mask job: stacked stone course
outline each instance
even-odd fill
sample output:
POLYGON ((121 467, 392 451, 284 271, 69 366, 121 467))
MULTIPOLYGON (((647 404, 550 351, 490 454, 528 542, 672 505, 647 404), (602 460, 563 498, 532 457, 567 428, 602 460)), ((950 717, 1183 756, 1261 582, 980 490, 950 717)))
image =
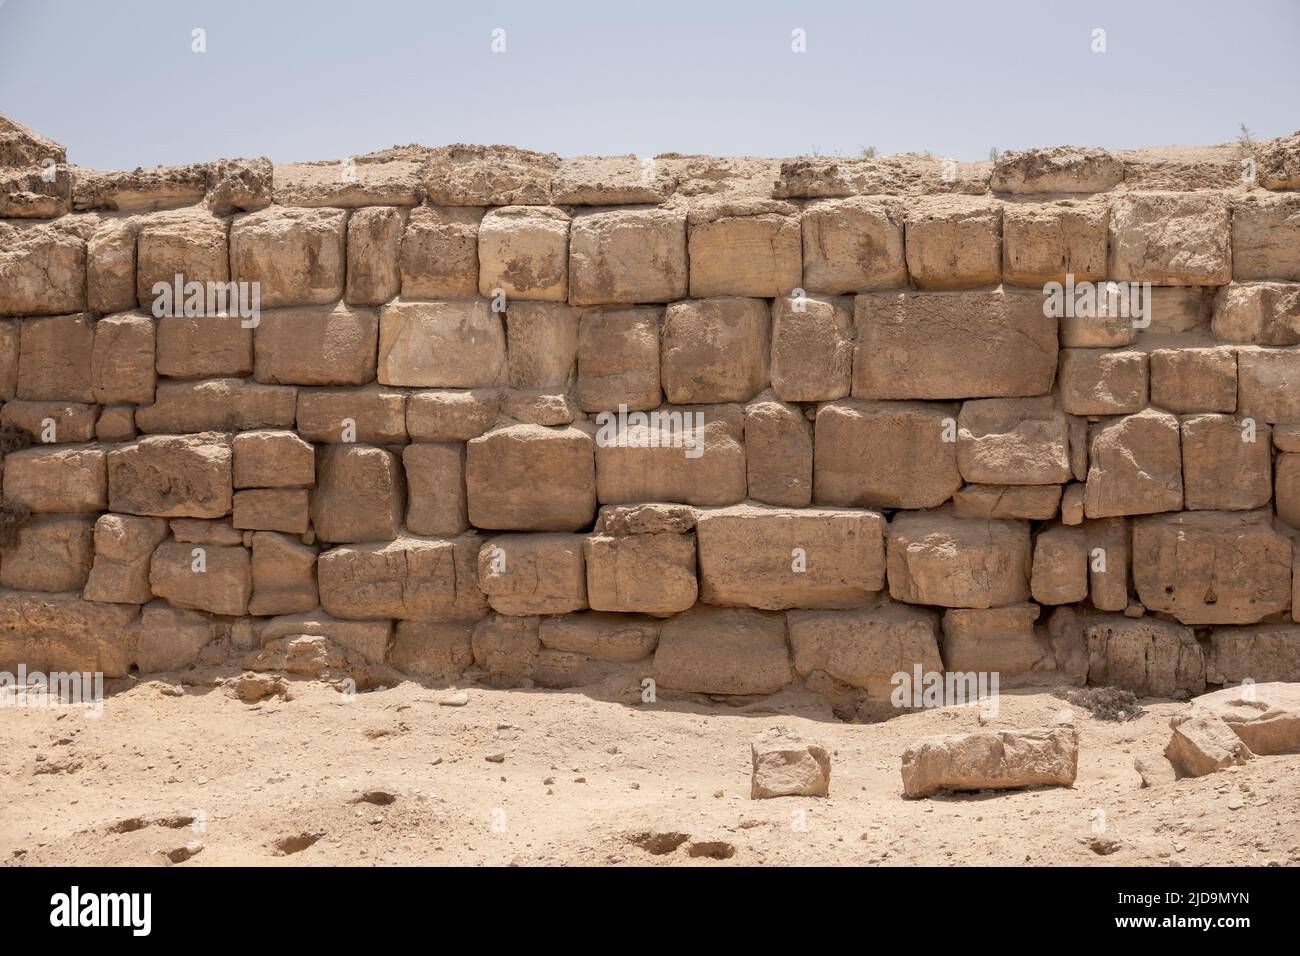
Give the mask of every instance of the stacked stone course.
POLYGON ((0 556, 0 669, 174 670, 299 634, 325 636, 362 659, 424 678, 563 687, 612 681, 714 695, 769 695, 795 682, 859 703, 888 697, 891 674, 924 670, 998 671, 1006 684, 1110 683, 1151 695, 1186 695, 1225 681, 1300 680, 1296 539, 1300 510, 1300 135, 1259 147, 1256 180, 1241 183, 1235 156, 1184 171, 1094 149, 1036 150, 945 170, 930 160, 563 159, 506 147, 404 148, 346 163, 287 166, 245 160, 114 174, 68 167, 62 148, 0 117, 0 422, 33 441, 3 459, 4 501, 32 513, 0 556), (1109 316, 1046 317, 1043 286, 1073 280, 1152 283, 1149 325, 1109 316), (261 315, 154 315, 155 283, 257 283, 261 315))

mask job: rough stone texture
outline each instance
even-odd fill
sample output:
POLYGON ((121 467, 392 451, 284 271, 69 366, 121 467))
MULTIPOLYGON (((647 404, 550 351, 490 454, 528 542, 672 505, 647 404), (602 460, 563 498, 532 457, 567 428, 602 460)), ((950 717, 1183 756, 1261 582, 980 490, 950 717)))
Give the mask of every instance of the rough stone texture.
POLYGON ((756 215, 720 216, 703 221, 692 220, 689 227, 690 295, 694 298, 721 296, 775 297, 788 294, 802 283, 800 222, 796 215, 762 214, 756 215))
POLYGON ((854 361, 853 396, 877 399, 951 399, 1034 396, 1049 393, 1057 369, 1057 323, 1043 315, 1041 294, 995 290, 941 294, 912 293, 859 295, 856 299, 855 318, 858 338, 854 361))
POLYGON ((947 791, 997 790, 1044 786, 1073 786, 1077 773, 1078 747, 1077 732, 1072 726, 1004 731, 991 731, 930 737, 908 747, 902 756, 902 776, 905 794, 912 798, 921 798, 947 791))
POLYGON ((378 206, 355 210, 348 218, 346 255, 347 259, 345 300, 352 305, 379 305, 397 296, 403 286, 398 260, 402 240, 403 218, 401 210, 394 207, 378 206))
MULTIPOLYGON (((200 211, 186 209, 147 217, 142 221, 138 234, 136 252, 136 296, 139 306, 151 306, 162 290, 154 288, 160 283, 167 288, 174 289, 177 275, 181 276, 182 287, 190 282, 207 283, 225 283, 231 280, 228 250, 228 225, 224 220, 200 211)), ((173 294, 170 311, 179 312, 183 303, 175 300, 173 294)), ((263 290, 262 305, 269 305, 263 290)))
POLYGON ((1272 467, 1271 428, 1266 424, 1247 429, 1231 415, 1205 414, 1184 417, 1181 424, 1182 463, 1184 490, 1184 507, 1188 510, 1249 510, 1268 506, 1272 497, 1272 467))
POLYGON ((1237 354, 1232 348, 1186 348, 1182 349, 1158 349, 1151 352, 1149 358, 1150 394, 1153 405, 1175 413, 1200 412, 1234 412, 1237 405, 1237 354))
POLYGON ((1023 602, 1030 597, 1031 556, 1029 526, 1019 521, 965 519, 941 512, 902 512, 896 515, 889 528, 887 552, 889 589, 892 598, 909 603, 957 607, 988 608, 1023 602))
POLYGON ((25 507, 34 513, 91 513, 104 510, 107 503, 106 453, 103 448, 91 446, 72 446, 36 447, 10 453, 3 461, 4 501, 25 507))
POLYGON ((806 679, 822 673, 839 682, 864 690, 870 698, 887 699, 895 687, 893 676, 899 673, 911 674, 917 666, 924 672, 944 671, 938 645, 939 621, 933 611, 894 604, 886 604, 876 608, 859 610, 804 610, 788 612, 787 618, 795 670, 806 679))
POLYGON ((907 267, 913 283, 920 288, 930 290, 965 288, 999 283, 1002 275, 1002 206, 983 197, 947 196, 921 200, 909 206, 906 215, 906 251, 907 267))
POLYGON ((400 463, 395 455, 381 448, 347 445, 318 448, 316 482, 310 501, 310 519, 319 538, 332 543, 386 540, 396 537, 402 523, 402 508, 404 493, 400 463))
POLYGON ((1169 613, 1185 624, 1253 624, 1291 605, 1292 548, 1288 538, 1272 526, 1272 514, 1267 511, 1247 512, 1192 512, 1137 519, 1133 533, 1133 580, 1143 604, 1151 610, 1169 613))
POLYGON ((766 302, 758 299, 723 296, 718 298, 695 299, 670 305, 665 312, 661 340, 660 374, 667 401, 676 404, 707 404, 749 400, 767 387, 769 381, 770 341, 770 309, 766 302))
POLYGON ((662 402, 660 371, 660 339, 663 311, 655 307, 591 312, 583 315, 580 322, 577 351, 577 403, 586 412, 616 410, 622 405, 632 412, 657 408, 662 402))
POLYGON ((473 623, 464 621, 398 621, 392 646, 388 655, 389 663, 398 670, 411 675, 439 680, 456 680, 473 662, 472 636, 473 623))
POLYGON ((402 456, 407 492, 406 527, 412 533, 424 535, 456 535, 469 529, 464 472, 465 450, 461 444, 410 444, 403 451, 402 456))
POLYGON ((1221 719, 1255 755, 1270 755, 1300 751, 1300 690, 1295 683, 1268 682, 1240 687, 1232 687, 1198 697, 1193 702, 1192 713, 1206 713, 1221 719))
POLYGON ((1066 275, 1073 275, 1075 283, 1105 280, 1107 264, 1107 206, 1103 203, 1072 200, 1048 203, 1007 203, 1003 208, 1003 279, 1007 284, 1039 288, 1050 282, 1066 282, 1066 275))
POLYGON ((0 587, 55 592, 80 591, 85 584, 91 570, 94 554, 94 519, 84 516, 60 515, 41 515, 33 517, 18 529, 15 543, 0 548, 0 587))
POLYGON ((665 621, 654 657, 654 673, 658 688, 669 691, 723 695, 748 695, 772 693, 786 685, 792 676, 784 616, 752 610, 699 606, 665 621))
POLYGON ((592 434, 575 426, 552 428, 535 425, 512 425, 494 430, 468 443, 465 470, 469 519, 475 527, 489 529, 542 531, 577 531, 592 523, 596 504, 596 469, 592 434))
POLYGON ((803 740, 797 735, 780 727, 762 733, 751 742, 751 799, 764 799, 785 796, 828 796, 831 771, 830 757, 823 746, 803 740))
POLYGON ((254 376, 257 381, 272 384, 321 386, 363 385, 374 380, 378 334, 378 315, 372 310, 340 304, 332 308, 304 307, 263 312, 254 334, 254 376))
POLYGON ((459 388, 473 388, 503 384, 507 375, 505 329, 501 318, 485 300, 431 302, 399 302, 388 304, 381 309, 378 354, 378 381, 384 385, 459 388))
POLYGON ((103 405, 122 404, 149 404, 153 402, 156 379, 155 362, 155 331, 153 319, 144 313, 122 313, 102 317, 94 324, 94 341, 91 368, 93 401, 103 405))
POLYGON ((1166 757, 1188 776, 1198 777, 1243 764, 1255 756, 1228 724, 1215 714, 1194 712, 1177 716, 1171 721, 1172 737, 1164 752, 1166 757))
POLYGON ((1213 336, 1220 341, 1276 346, 1300 344, 1300 284, 1285 282, 1236 282, 1221 288, 1215 297, 1211 325, 1213 336))
POLYGON ((141 615, 137 629, 136 664, 142 673, 187 670, 199 662, 200 651, 213 640, 215 629, 211 621, 203 614, 170 606, 164 601, 152 601, 141 609, 141 615))
POLYGON ((745 433, 748 497, 767 504, 803 507, 811 503, 813 488, 814 428, 801 408, 761 397, 745 407, 745 433))
POLYGON ((835 608, 862 606, 884 588, 884 517, 875 512, 825 509, 784 509, 743 505, 719 510, 701 510, 697 516, 700 570, 700 598, 705 603, 728 606, 746 606, 769 610, 822 607, 835 608))
POLYGON ((277 531, 302 534, 307 532, 310 520, 309 513, 309 490, 305 488, 271 488, 267 489, 248 489, 235 492, 233 496, 233 523, 235 528, 246 530, 277 531))
POLYGON ((230 256, 231 278, 238 282, 259 282, 262 308, 327 304, 342 298, 346 274, 346 211, 337 209, 313 209, 277 206, 235 218, 230 227, 230 256))
POLYGON ((509 146, 457 145, 436 148, 424 167, 423 184, 429 202, 455 206, 477 206, 521 204, 546 205, 551 199, 550 181, 561 165, 558 156, 509 146))
POLYGON ((1300 421, 1300 349, 1255 350, 1242 348, 1238 350, 1238 392, 1237 413, 1240 418, 1248 417, 1272 424, 1300 421))
POLYGON ((692 536, 667 532, 614 535, 598 534, 588 536, 583 543, 587 580, 587 599, 593 610, 666 616, 686 610, 695 604, 698 592, 696 576, 696 542, 692 536))
POLYGON ((1085 193, 1104 192, 1124 180, 1124 168, 1122 160, 1105 150, 1085 147, 1062 146, 1001 152, 995 161, 990 187, 993 191, 1016 194, 1085 193))
POLYGON ((517 389, 564 387, 574 380, 579 344, 580 315, 565 304, 517 301, 509 303, 506 317, 509 373, 509 385, 517 389))
POLYGON ((1233 204, 1231 237, 1233 278, 1237 280, 1262 279, 1300 280, 1300 196, 1285 193, 1273 194, 1251 193, 1233 204))
POLYGON ((1088 676, 1090 682, 1099 686, 1111 685, 1127 689, 1141 696, 1172 697, 1201 693, 1205 685, 1205 669, 1203 655, 1192 630, 1173 623, 1148 617, 1136 619, 1115 615, 1104 615, 1085 621, 1084 632, 1089 654, 1088 676))
POLYGON ((952 500, 954 513, 957 517, 980 518, 1018 518, 1036 520, 1045 520, 1054 517, 1060 509, 1062 490, 1059 485, 967 485, 954 494, 952 500))
POLYGON ((83 596, 86 600, 128 604, 145 604, 153 598, 150 587, 149 571, 153 550, 167 537, 168 525, 164 519, 104 513, 94 524, 94 562, 85 584, 83 596))
POLYGON ((1070 479, 1068 422, 1050 397, 1031 399, 996 399, 965 402, 960 412, 957 448, 958 466, 964 481, 975 483, 1057 484, 1070 479))
POLYGON ((374 386, 360 389, 299 389, 296 414, 298 434, 312 442, 325 444, 358 442, 380 444, 401 444, 407 440, 405 393, 398 390, 374 386))
POLYGON ((472 390, 436 390, 409 392, 407 403, 407 430, 411 441, 453 442, 470 440, 487 432, 497 420, 500 403, 500 393, 491 389, 472 390))
POLYGON ((628 208, 581 213, 573 218, 570 235, 569 303, 577 306, 611 304, 668 302, 685 298, 687 293, 686 217, 684 212, 667 209, 628 208))
POLYGON ((17 397, 24 400, 90 402, 95 401, 93 366, 95 324, 88 314, 26 319, 20 323, 20 348, 18 362, 17 397))
POLYGON ((441 299, 448 296, 473 295, 478 291, 478 257, 477 242, 480 223, 484 213, 483 209, 422 206, 411 210, 403 232, 398 263, 401 276, 401 296, 407 300, 441 299))
POLYGON ((241 546, 199 545, 165 542, 155 550, 150 563, 149 581, 152 593, 177 607, 230 616, 241 616, 247 613, 252 584, 249 550, 241 546))
POLYGON ((134 645, 128 626, 138 612, 134 606, 85 601, 75 594, 54 594, 30 591, 0 590, 0 667, 14 674, 22 662, 29 670, 102 672, 106 678, 127 676, 134 657, 134 645))
POLYGON ((347 620, 471 620, 483 617, 488 605, 477 585, 476 564, 482 539, 472 535, 454 539, 395 535, 389 540, 373 543, 340 546, 321 553, 317 559, 317 578, 322 608, 334 617, 347 620))
POLYGON ((867 197, 851 197, 815 202, 806 207, 802 215, 803 288, 810 293, 845 294, 901 287, 908 284, 904 247, 904 228, 902 210, 898 204, 867 197))
POLYGON ((487 538, 478 554, 478 583, 493 610, 501 614, 520 616, 567 613, 588 608, 583 536, 574 534, 510 534, 487 538))
POLYGON ((1149 282, 1153 285, 1220 286, 1232 279, 1232 258, 1230 244, 1229 206, 1224 198, 1210 193, 1151 192, 1131 193, 1116 198, 1111 202, 1110 218, 1109 278, 1118 281, 1149 282))
POLYGON ((86 307, 86 243, 83 239, 52 224, 40 222, 0 222, 0 315, 55 315, 77 311, 86 307))
POLYGON ((108 509, 115 512, 163 517, 217 518, 229 514, 232 503, 231 479, 232 459, 230 440, 215 432, 190 435, 146 437, 111 450, 107 456, 108 509))
POLYGON ((315 448, 292 431, 267 429, 242 432, 234 437, 232 443, 234 488, 294 487, 312 485, 315 481, 315 448))
POLYGON ((1140 413, 1102 422, 1091 428, 1090 462, 1085 493, 1084 506, 1087 517, 1093 518, 1180 510, 1183 505, 1183 490, 1179 422, 1177 417, 1148 408, 1140 413))
POLYGON ((1060 605, 1081 602, 1087 598, 1089 591, 1089 550, 1085 530, 1079 526, 1070 527, 1057 524, 1043 529, 1035 539, 1031 577, 1031 593, 1036 602, 1047 605, 1060 605))
POLYGON ((772 310, 770 376, 775 393, 784 401, 826 401, 847 397, 851 391, 854 341, 852 302, 846 297, 786 296, 774 300, 772 310))
POLYGON ((135 422, 140 431, 151 433, 181 433, 291 427, 295 421, 296 389, 292 387, 265 385, 244 379, 221 378, 192 382, 163 382, 157 387, 154 404, 136 409, 135 422))
POLYGON ((820 405, 815 422, 814 499, 818 504, 896 508, 930 508, 945 503, 962 485, 957 456, 957 406, 919 403, 866 402, 850 399, 820 405), (945 432, 954 439, 945 442, 945 432))
POLYGON ((746 497, 746 453, 743 441, 744 415, 740 405, 665 407, 649 413, 633 413, 624 424, 612 416, 598 425, 595 442, 596 490, 601 504, 618 504, 651 501, 678 502, 700 506, 721 506, 739 503, 746 497))
POLYGON ((1141 411, 1147 403, 1149 358, 1145 353, 1136 351, 1106 351, 1098 349, 1071 349, 1061 351, 1059 372, 1062 406, 1067 413, 1080 416, 1098 416, 1128 414, 1141 411))
POLYGON ((252 593, 249 602, 249 614, 263 616, 293 614, 310 611, 318 605, 318 594, 315 575, 316 550, 287 535, 268 531, 258 531, 252 535, 251 560, 252 593))
POLYGON ((557 207, 520 205, 502 207, 487 212, 480 224, 478 238, 479 272, 479 293, 489 298, 502 291, 508 299, 528 299, 563 302, 567 299, 568 290, 569 216, 557 207))
MULTIPOLYGON (((1006 607, 987 609, 951 609, 944 612, 943 625, 942 654, 946 671, 966 674, 995 673, 999 674, 999 687, 1057 683, 1059 679, 1054 652, 1046 629, 1034 626, 1041 610, 1036 604, 1028 603, 1006 607)), ((966 702, 973 703, 976 694, 972 693, 966 702)), ((977 676, 974 691, 979 689, 977 676)))
POLYGON ((158 319, 156 331, 156 366, 159 375, 173 379, 197 379, 218 376, 249 376, 254 368, 254 333, 249 322, 236 315, 221 315, 194 317, 179 315, 166 315, 158 319))

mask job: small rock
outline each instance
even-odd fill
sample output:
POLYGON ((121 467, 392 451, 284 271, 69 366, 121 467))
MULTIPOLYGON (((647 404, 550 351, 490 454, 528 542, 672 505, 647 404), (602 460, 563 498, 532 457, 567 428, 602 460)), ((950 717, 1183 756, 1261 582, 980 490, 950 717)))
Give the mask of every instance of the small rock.
POLYGON ((831 771, 830 758, 825 748, 818 744, 805 741, 794 733, 774 727, 751 741, 751 799, 763 799, 784 796, 828 796, 831 771))

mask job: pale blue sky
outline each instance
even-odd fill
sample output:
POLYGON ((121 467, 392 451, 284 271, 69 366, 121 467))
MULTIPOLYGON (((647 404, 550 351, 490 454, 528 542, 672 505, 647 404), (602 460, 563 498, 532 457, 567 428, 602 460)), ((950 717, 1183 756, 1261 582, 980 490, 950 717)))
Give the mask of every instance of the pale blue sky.
POLYGON ((399 144, 506 143, 561 153, 855 154, 869 144, 884 153, 927 150, 965 160, 985 159, 989 150, 1070 143, 1114 147, 1230 142, 1243 121, 1261 139, 1300 130, 1300 0, 1016 0, 980 3, 937 0, 746 2, 651 0, 620 2, 333 0, 294 4, 269 0, 0 0, 0 110, 67 145, 72 162, 105 169, 261 155, 280 161, 339 158, 399 144), (191 29, 206 29, 207 53, 191 53, 191 29), (791 52, 791 30, 806 30, 807 53, 791 52), (1092 29, 1106 29, 1106 53, 1090 51, 1092 29), (492 29, 506 30, 506 53, 490 52, 492 29))

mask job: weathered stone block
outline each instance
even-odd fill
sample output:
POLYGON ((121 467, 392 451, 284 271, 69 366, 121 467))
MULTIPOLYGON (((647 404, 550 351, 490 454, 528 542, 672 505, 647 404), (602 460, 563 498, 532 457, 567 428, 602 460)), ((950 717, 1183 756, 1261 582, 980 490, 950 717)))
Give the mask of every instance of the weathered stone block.
POLYGON ((785 796, 803 796, 828 797, 831 768, 829 755, 822 745, 807 742, 794 733, 781 728, 773 728, 751 741, 751 799, 764 799, 785 796))
POLYGON ((1151 408, 1138 413, 1098 423, 1091 430, 1090 461, 1084 500, 1085 514, 1090 518, 1180 510, 1183 506, 1183 486, 1178 418, 1151 408))
POLYGON ((469 525, 464 474, 465 448, 460 444, 409 444, 402 453, 407 492, 406 526, 411 533, 424 535, 456 535, 468 530, 469 525))
POLYGON ((1148 357, 1146 353, 1135 351, 1106 351, 1098 349, 1064 349, 1061 354, 1060 369, 1061 400, 1065 411, 1072 415, 1095 416, 1128 414, 1142 410, 1147 402, 1148 376, 1148 357))
POLYGON ((401 276, 401 295, 404 300, 441 299, 447 296, 474 295, 478 288, 478 256, 477 245, 479 225, 485 210, 470 208, 443 208, 423 206, 411 210, 402 238, 399 265, 401 276))
POLYGON ((456 206, 544 205, 550 201, 550 181, 560 167, 559 156, 508 146, 453 145, 435 149, 424 168, 424 188, 430 202, 456 206))
POLYGON ((421 538, 403 535, 392 541, 337 547, 318 555, 317 576, 322 608, 335 617, 352 620, 471 620, 484 616, 488 607, 477 583, 476 562, 482 538, 471 536, 454 539, 421 538))
POLYGON ((250 320, 245 320, 236 315, 209 315, 194 317, 165 315, 158 319, 156 334, 156 367, 159 375, 176 379, 193 379, 220 376, 247 376, 252 374, 254 366, 253 353, 254 334, 250 320))
POLYGON ((409 392, 407 402, 407 429, 411 442, 464 442, 484 434, 496 423, 501 398, 497 391, 489 389, 474 390, 437 390, 409 392))
POLYGON ((618 662, 628 662, 641 660, 654 653, 659 638, 661 623, 653 619, 627 614, 591 613, 546 617, 540 623, 538 633, 541 645, 546 649, 580 654, 595 660, 618 662))
POLYGON ((579 213, 572 221, 570 237, 569 302, 576 306, 609 304, 669 302, 687 297, 687 272, 686 212, 667 208, 639 209, 631 208, 579 213))
POLYGON ((86 600, 114 603, 145 604, 153 598, 148 577, 153 551, 167 537, 168 525, 164 519, 113 514, 104 514, 95 522, 93 534, 94 557, 93 564, 85 584, 83 596, 86 600))
POLYGON ((1237 350, 1238 376, 1238 390, 1237 413, 1239 417, 1247 417, 1272 424, 1300 421, 1300 349, 1259 350, 1245 348, 1237 350))
POLYGON ((101 404, 148 404, 153 402, 156 379, 155 364, 155 335, 153 318, 143 313, 122 313, 102 317, 95 323, 91 373, 93 400, 101 404))
POLYGON ((11 673, 16 672, 20 663, 26 664, 29 670, 101 672, 107 677, 127 676, 134 657, 134 641, 128 625, 138 612, 134 606, 83 601, 78 595, 0 590, 0 666, 11 673))
POLYGON ((973 703, 979 697, 979 674, 998 674, 998 687, 1011 687, 1056 682, 1059 678, 1054 654, 1046 629, 1034 626, 1041 609, 1035 604, 1028 603, 1005 607, 986 609, 948 609, 943 616, 942 655, 946 671, 955 675, 975 675, 975 683, 954 683, 954 691, 967 694, 966 703, 973 703))
POLYGON ((1272 455, 1270 427, 1266 424, 1248 428, 1230 415, 1205 414, 1184 417, 1181 424, 1182 463, 1184 491, 1184 507, 1188 510, 1248 510, 1267 506, 1272 496, 1272 455))
POLYGON ((89 517, 58 515, 41 515, 33 517, 18 529, 16 541, 2 549, 0 556, 0 587, 53 592, 81 591, 91 570, 94 554, 93 538, 94 519, 89 517))
POLYGON ((578 354, 580 318, 578 312, 561 303, 548 303, 513 301, 507 307, 507 345, 510 385, 517 389, 565 387, 574 379, 578 354))
POLYGON ((165 313, 180 312, 184 303, 174 301, 174 288, 179 274, 182 288, 189 283, 202 283, 205 291, 208 283, 227 283, 231 278, 227 239, 228 227, 225 221, 202 210, 185 209, 151 215, 141 219, 136 246, 136 298, 139 305, 150 307, 161 294, 169 305, 165 313))
POLYGON ((154 404, 137 408, 134 422, 141 431, 149 433, 186 433, 204 431, 226 431, 294 426, 297 389, 287 386, 265 385, 241 379, 222 378, 190 382, 162 382, 156 389, 154 404))
POLYGON ((848 399, 820 405, 815 422, 814 500, 821 504, 898 508, 930 508, 945 503, 961 486, 956 441, 944 441, 945 434, 957 437, 957 406, 917 403, 866 402, 848 399))
POLYGON ((31 512, 64 513, 96 512, 105 509, 107 501, 106 451, 94 445, 81 447, 73 446, 35 447, 9 453, 3 461, 4 501, 27 507, 31 512))
POLYGON ((146 437, 109 451, 107 458, 107 473, 109 509, 115 512, 165 517, 217 518, 231 511, 231 445, 226 436, 214 432, 190 435, 163 435, 146 437))
POLYGON ((770 354, 770 308, 765 301, 751 298, 719 297, 673 303, 665 312, 661 341, 660 374, 667 401, 674 404, 708 404, 750 400, 768 386, 770 354))
POLYGON ((1234 412, 1237 404, 1237 352, 1230 348, 1187 348, 1183 349, 1158 349, 1151 352, 1149 360, 1151 401, 1154 405, 1176 413, 1194 412, 1234 412))
POLYGON ((921 289, 956 289, 999 283, 1002 276, 1002 208, 1000 203, 979 197, 947 195, 919 200, 909 205, 906 214, 906 255, 908 271, 914 284, 921 289))
POLYGON ((1286 193, 1267 194, 1255 192, 1237 199, 1233 204, 1231 235, 1233 277, 1238 280, 1251 279, 1277 279, 1300 280, 1300 196, 1286 193))
POLYGON ((141 609, 141 616, 134 629, 137 636, 135 653, 137 670, 143 674, 159 672, 188 670, 198 662, 200 653, 215 637, 215 629, 211 620, 198 612, 169 606, 165 601, 152 601, 141 609))
POLYGON ((351 445, 332 445, 318 449, 316 484, 311 496, 310 511, 312 524, 319 539, 331 543, 345 543, 382 540, 387 541, 396 537, 402 524, 402 508, 404 493, 400 463, 395 454, 380 448, 351 445))
POLYGON ((1026 399, 991 399, 965 402, 958 418, 957 447, 958 468, 966 482, 991 484, 1010 483, 1023 485, 1063 483, 1071 477, 1069 457, 1069 430, 1066 418, 1049 397, 1026 399))
POLYGON ((1109 278, 1120 281, 1149 282, 1155 285, 1187 285, 1216 286, 1226 284, 1232 276, 1229 206, 1223 197, 1212 193, 1149 192, 1124 194, 1112 200, 1110 212, 1109 278))
POLYGON ((644 613, 659 616, 666 616, 686 610, 695 604, 698 592, 696 576, 696 546, 694 537, 673 533, 614 535, 604 534, 590 535, 584 541, 583 548, 586 562, 587 598, 591 608, 600 611, 644 613))
POLYGON ((86 245, 84 239, 53 224, 37 222, 11 223, 0 223, 0 315, 38 315, 70 313, 86 307, 86 245))
POLYGON ((246 548, 236 546, 183 544, 175 542, 163 542, 155 551, 150 563, 150 586, 153 594, 177 607, 230 616, 242 616, 247 613, 251 586, 250 555, 246 548))
POLYGON ((8 401, 0 411, 0 422, 26 431, 34 440, 45 444, 54 443, 86 442, 95 439, 96 405, 83 403, 8 401))
POLYGON ((993 191, 1016 194, 1075 193, 1104 192, 1124 180, 1124 168, 1122 160, 1105 150, 1096 148, 1062 146, 1001 152, 995 161, 990 187, 993 191))
POLYGON ((1013 285, 1041 288, 1049 282, 1066 282, 1066 275, 1073 275, 1075 282, 1092 282, 1106 279, 1108 238, 1107 232, 1108 208, 1105 203, 1074 200, 1065 200, 1047 203, 1008 203, 1003 207, 1004 281, 1013 285))
POLYGON ((848 396, 851 388, 854 332, 851 300, 846 298, 805 296, 800 298, 786 296, 773 300, 772 313, 770 376, 775 393, 785 401, 828 401, 848 396))
POLYGON ((860 610, 792 610, 786 614, 796 671, 805 678, 820 671, 843 683, 865 690, 871 698, 888 699, 894 687, 893 676, 898 673, 911 674, 918 665, 923 672, 944 670, 938 647, 938 616, 931 611, 894 604, 885 604, 876 608, 860 610))
POLYGON ((313 446, 291 431, 277 430, 254 430, 237 434, 232 441, 233 463, 233 484, 235 488, 283 487, 309 486, 315 483, 315 451, 313 446))
POLYGON ((979 518, 1015 518, 1037 520, 1046 520, 1056 516, 1059 510, 1062 496, 1062 488, 1056 485, 966 485, 952 496, 954 514, 958 517, 979 518))
POLYGON ((345 300, 352 305, 379 305, 397 296, 402 289, 402 277, 399 265, 403 226, 403 214, 401 209, 389 206, 373 206, 353 211, 348 218, 346 251, 347 259, 345 300))
POLYGON ((812 499, 813 486, 814 436, 813 426, 800 408, 761 397, 745 406, 745 438, 748 496, 766 504, 800 507, 808 505, 812 499))
POLYGON ((252 590, 247 613, 262 616, 293 614, 309 611, 317 607, 318 595, 315 574, 316 550, 287 535, 268 531, 257 531, 252 537, 251 579, 252 590))
POLYGON ((1086 620, 1085 631, 1089 655, 1089 682, 1099 686, 1112 685, 1127 689, 1141 696, 1173 697, 1201 693, 1205 685, 1203 656, 1192 629, 1149 617, 1133 619, 1116 615, 1106 615, 1086 620))
POLYGON ((318 386, 329 385, 362 385, 374 380, 379 319, 375 310, 350 307, 341 303, 331 308, 317 306, 267 311, 262 314, 254 334, 254 377, 263 383, 318 386))
POLYGON ((259 488, 238 491, 233 494, 233 523, 235 528, 248 530, 277 531, 299 534, 307 533, 309 523, 309 491, 305 488, 259 488))
POLYGON ((950 399, 1030 396, 1048 394, 1056 374, 1058 332, 1056 319, 1044 318, 1040 294, 996 290, 940 294, 911 293, 865 295, 856 297, 855 318, 858 338, 854 363, 853 396, 862 398, 885 399, 950 399))
POLYGON ((795 215, 772 214, 709 217, 706 213, 702 222, 692 217, 689 228, 690 297, 735 296, 774 297, 788 294, 802 283, 801 232, 799 219, 795 215))
POLYGON ((586 313, 581 317, 577 356, 577 400, 581 409, 590 412, 616 410, 623 404, 632 412, 657 408, 662 401, 660 359, 660 339, 663 310, 656 308, 637 308, 586 313))
POLYGON ((89 314, 70 315, 24 319, 20 324, 20 348, 18 366, 17 397, 24 400, 95 402, 92 368, 94 347, 95 325, 89 314))
POLYGON ((961 607, 987 608, 1019 603, 1030 598, 1030 536, 1028 523, 1014 521, 963 519, 944 512, 899 512, 889 527, 887 551, 890 596, 906 603, 961 607))
POLYGON ((297 431, 309 441, 327 444, 357 442, 379 444, 401 444, 407 442, 405 392, 376 386, 363 388, 333 389, 299 389, 296 415, 297 431))
POLYGON ((724 695, 771 694, 784 687, 792 678, 784 616, 752 610, 698 606, 664 622, 654 659, 655 679, 659 688, 672 691, 724 695))
POLYGON ((948 791, 998 790, 1045 786, 1072 786, 1076 778, 1078 749, 1077 732, 1072 726, 1001 731, 991 731, 928 737, 908 747, 902 757, 902 774, 905 794, 913 799, 948 791))
POLYGON ((493 610, 501 614, 521 616, 565 613, 588 608, 586 574, 583 553, 583 536, 575 534, 510 534, 487 538, 478 554, 478 586, 484 593, 493 610))
POLYGON ((506 339, 502 320, 484 299, 434 302, 393 302, 381 308, 378 356, 378 379, 381 384, 429 387, 471 388, 503 384, 507 376, 506 339))
POLYGON ((813 202, 802 213, 803 288, 809 292, 834 294, 855 293, 907 286, 908 280, 905 260, 903 214, 898 204, 869 197, 854 197, 813 202))
POLYGON ((1235 282, 1220 289, 1214 299, 1211 327, 1214 337, 1220 341, 1276 346, 1300 344, 1300 283, 1270 282, 1235 282))
POLYGON ((1089 591, 1089 552, 1086 532, 1080 525, 1071 527, 1055 524, 1042 530, 1035 539, 1031 579, 1031 591, 1034 601, 1047 605, 1059 605, 1080 602, 1087 598, 1089 591))
POLYGON ((568 292, 569 216, 558 208, 546 206, 506 206, 490 210, 482 219, 478 233, 479 293, 490 299, 500 290, 509 299, 525 299, 565 302, 568 292))
POLYGON ((534 425, 516 425, 499 428, 467 443, 465 474, 469 519, 474 527, 497 530, 546 531, 578 531, 589 525, 594 517, 596 501, 596 474, 591 433, 576 426, 550 428, 534 425))
POLYGON ((260 282, 260 301, 263 308, 328 304, 343 296, 346 271, 345 244, 347 211, 339 209, 317 209, 283 206, 269 208, 237 217, 230 226, 230 261, 232 277, 236 282, 260 282))
POLYGON ((403 673, 440 680, 456 680, 473 662, 472 634, 474 629, 473 621, 399 621, 388 657, 390 665, 403 673))

